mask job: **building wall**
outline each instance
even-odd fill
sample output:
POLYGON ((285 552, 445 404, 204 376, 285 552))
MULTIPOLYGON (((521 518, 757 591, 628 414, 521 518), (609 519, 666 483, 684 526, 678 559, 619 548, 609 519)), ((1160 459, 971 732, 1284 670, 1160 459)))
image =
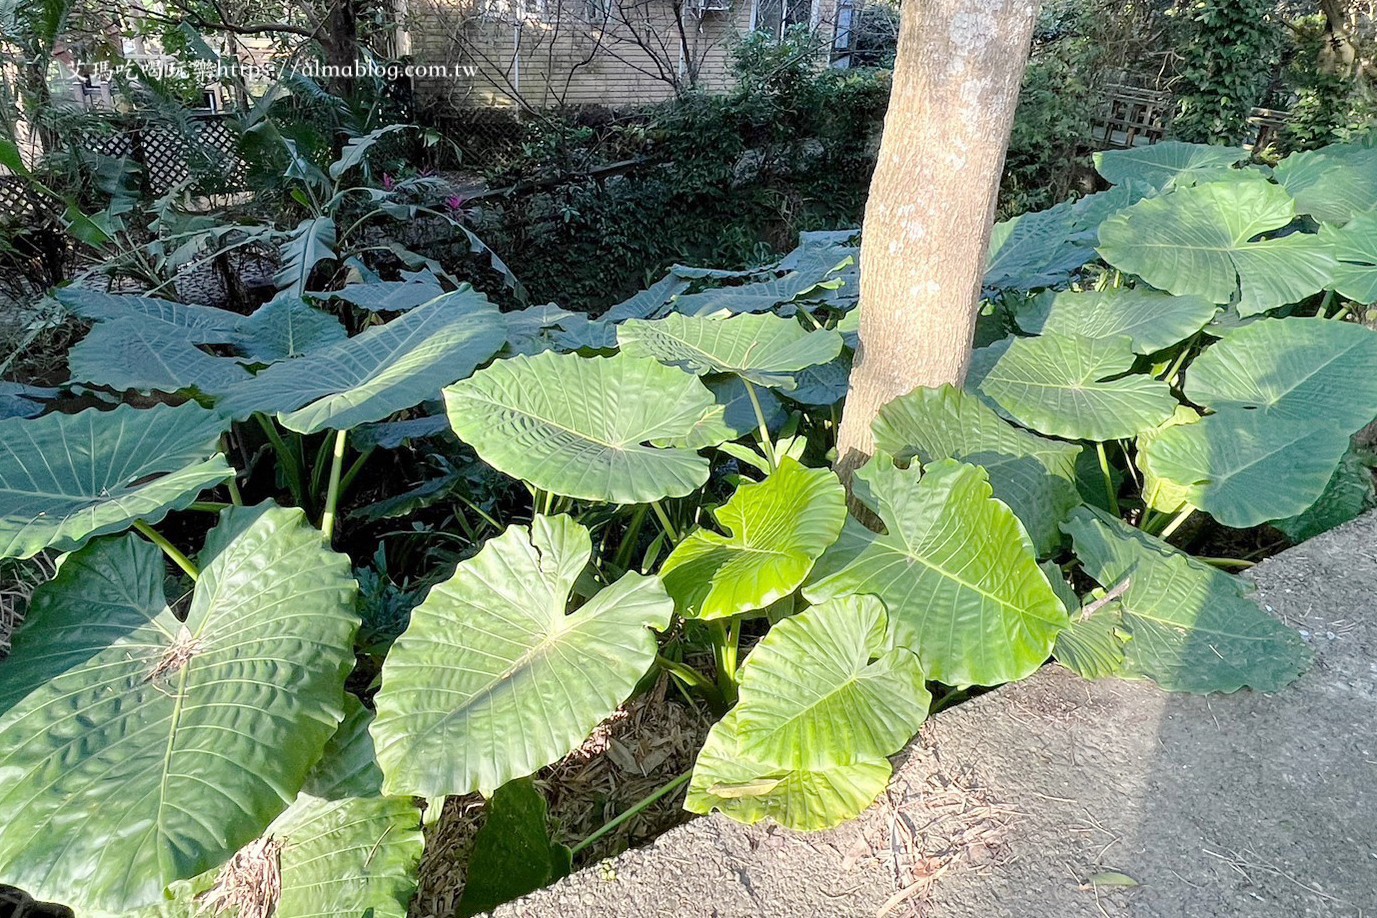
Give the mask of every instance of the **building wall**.
MULTIPOLYGON (((415 87, 424 98, 456 108, 519 110, 569 106, 629 107, 668 99, 689 86, 689 67, 697 67, 696 87, 711 92, 731 87, 730 50, 733 42, 755 25, 760 0, 706 0, 710 4, 728 5, 728 9, 682 13, 687 56, 680 50, 679 23, 670 0, 414 0, 404 15, 410 54, 418 65, 449 67, 448 76, 418 76, 415 87)), ((794 0, 811 5, 794 10, 794 15, 819 27, 831 39, 830 12, 836 0, 794 0)), ((766 15, 779 14, 767 6, 766 15)))

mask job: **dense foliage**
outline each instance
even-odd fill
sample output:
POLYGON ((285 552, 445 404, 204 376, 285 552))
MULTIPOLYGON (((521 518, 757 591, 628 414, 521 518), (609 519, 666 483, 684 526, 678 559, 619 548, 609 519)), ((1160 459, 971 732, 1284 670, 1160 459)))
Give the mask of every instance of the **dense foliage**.
POLYGON ((1172 135, 1187 142, 1238 144, 1246 139, 1250 110, 1261 103, 1277 63, 1282 43, 1281 25, 1274 0, 1194 0, 1173 10, 1177 17, 1176 46, 1187 49, 1178 66, 1176 84, 1177 110, 1172 123, 1172 135))
MULTIPOLYGON (((1261 610, 1227 570, 1247 561, 1189 555, 1191 544, 1239 544, 1277 530, 1297 541, 1349 519, 1373 503, 1373 476, 1351 436, 1377 416, 1377 334, 1352 319, 1377 299, 1377 150, 1341 146, 1288 157, 1273 172, 1245 165, 1243 149, 1167 144, 1097 159, 1111 190, 998 226, 986 278, 988 300, 967 388, 920 389, 884 407, 874 427, 878 452, 852 482, 877 529, 848 514, 843 487, 828 466, 856 339, 858 254, 853 231, 810 233, 781 261, 741 272, 680 267, 595 320, 551 304, 502 313, 472 288, 429 275, 308 290, 309 257, 279 276, 280 294, 252 315, 69 286, 56 295, 91 331, 72 352, 69 393, 6 387, 0 424, 0 557, 63 554, 57 576, 37 589, 0 681, 0 879, 92 914, 188 914, 228 901, 276 865, 277 916, 329 913, 403 916, 422 848, 418 801, 478 792, 492 799, 463 912, 471 913, 568 871, 572 852, 545 842, 544 804, 526 776, 562 758, 659 673, 719 716, 687 782, 687 809, 819 830, 856 815, 884 790, 895 754, 929 713, 977 688, 1024 678, 1051 659, 1090 679, 1122 675, 1186 692, 1280 691, 1308 665, 1303 639, 1261 610)), ((339 181, 360 167, 349 151, 330 173, 339 181)))

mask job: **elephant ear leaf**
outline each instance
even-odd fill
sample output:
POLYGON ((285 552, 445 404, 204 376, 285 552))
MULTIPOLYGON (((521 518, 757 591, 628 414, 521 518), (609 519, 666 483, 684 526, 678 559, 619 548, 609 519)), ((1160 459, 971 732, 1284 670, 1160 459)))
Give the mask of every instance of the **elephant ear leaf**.
POLYGON ((118 390, 156 391, 170 393, 193 389, 209 395, 217 395, 250 378, 248 371, 232 358, 213 356, 200 349, 175 326, 132 318, 124 318, 96 324, 83 340, 72 347, 68 354, 68 363, 73 380, 96 385, 106 385, 118 390))
POLYGON ((727 318, 708 318, 676 314, 652 321, 632 319, 620 324, 617 334, 623 352, 638 356, 648 356, 696 374, 730 373, 753 385, 789 389, 796 385, 793 374, 815 365, 826 363, 839 355, 843 344, 841 335, 831 330, 807 331, 796 320, 766 313, 759 315, 742 314, 727 318))
POLYGON ((1242 148, 1168 141, 1125 150, 1112 150, 1094 153, 1094 163, 1097 171, 1110 183, 1120 185, 1129 182, 1140 182, 1158 191, 1170 190, 1228 175, 1236 164, 1248 158, 1248 151, 1242 148))
POLYGON ((1089 620, 1102 619, 1100 628, 1116 627, 1129 639, 1118 644, 1123 656, 1117 675, 1150 679, 1168 690, 1198 693, 1232 692, 1245 687, 1272 693, 1294 681, 1309 664, 1310 652, 1298 634, 1267 614, 1245 594, 1243 582, 1182 554, 1167 544, 1102 513, 1082 507, 1065 526, 1087 574, 1117 597, 1089 620))
POLYGON ((736 820, 752 824, 768 816, 796 830, 825 830, 859 814, 885 789, 891 769, 886 757, 902 748, 924 721, 931 701, 918 660, 910 651, 893 645, 883 604, 873 596, 851 596, 819 605, 777 624, 758 644, 740 671, 740 703, 713 728, 696 763, 685 806, 702 814, 716 808, 736 820))
POLYGON ((453 430, 492 467, 551 493, 580 499, 637 504, 687 494, 706 483, 710 464, 695 451, 733 437, 723 421, 723 409, 698 378, 648 358, 622 354, 602 359, 549 352, 502 360, 444 391, 448 414, 453 430))
POLYGON ((1298 301, 1327 287, 1336 264, 1327 242, 1312 234, 1298 233, 1258 241, 1256 236, 1283 229, 1296 217, 1295 204, 1285 190, 1260 177, 1199 185, 1142 201, 1106 221, 1100 228, 1099 252, 1112 266, 1140 277, 1157 288, 1179 295, 1200 295, 1220 305, 1236 300, 1239 314, 1249 316, 1298 301))
POLYGON ((1071 439, 1106 440, 1128 438, 1169 418, 1177 403, 1167 384, 1143 375, 1128 375, 1135 361, 1129 337, 1097 338, 1049 332, 1036 338, 1016 338, 1001 352, 995 347, 984 349, 999 354, 991 366, 978 370, 974 385, 1013 419, 1044 434, 1071 439))
POLYGON ((763 483, 743 485, 715 517, 731 534, 724 536, 700 528, 673 550, 660 571, 666 587, 683 614, 706 619, 718 619, 762 608, 794 591, 804 581, 817 558, 837 539, 846 518, 845 491, 832 471, 806 469, 788 457, 763 483))
POLYGON ((353 695, 344 695, 346 715, 297 799, 257 839, 244 847, 224 867, 170 886, 173 902, 135 912, 127 918, 204 918, 218 907, 232 906, 237 894, 252 884, 254 896, 274 918, 369 915, 379 918, 404 918, 418 883, 418 870, 423 844, 419 811, 413 799, 379 796, 381 773, 377 766, 368 728, 374 717, 353 695))
POLYGON ((882 454, 858 471, 854 492, 871 506, 887 528, 883 536, 859 528, 843 537, 818 563, 820 578, 804 588, 804 596, 815 602, 846 595, 873 594, 886 603, 898 643, 916 650, 929 678, 955 685, 998 684, 1026 677, 1048 659, 1058 632, 1068 624, 1066 612, 1037 563, 1027 533, 1007 505, 995 500, 983 469, 949 460, 932 463, 921 476, 918 468, 898 469, 882 454))
POLYGON ((156 904, 167 886, 214 869, 264 830, 298 793, 339 722, 344 678, 353 665, 354 592, 348 559, 328 550, 300 511, 267 506, 229 510, 207 539, 202 571, 183 621, 164 598, 165 561, 158 548, 134 535, 96 542, 65 559, 56 578, 36 592, 28 621, 15 637, 12 656, 0 665, 0 772, 8 776, 0 794, 0 880, 87 911, 124 912, 156 904))
POLYGON ((234 473, 218 449, 219 438, 229 421, 191 402, 175 407, 161 405, 145 410, 122 405, 109 412, 91 409, 73 415, 51 413, 35 420, 14 418, 0 421, 0 557, 28 558, 47 548, 70 552, 95 536, 122 531, 140 520, 157 523, 171 510, 186 508, 203 490, 221 483, 234 473))
POLYGON ((284 427, 305 434, 344 429, 371 422, 437 397, 442 387, 469 375, 502 347, 507 337, 502 316, 481 294, 466 290, 453 293, 354 337, 318 349, 300 358, 276 364, 230 391, 218 407, 238 420, 257 412, 277 415, 284 427))
POLYGON ((591 535, 567 516, 537 517, 529 528, 513 526, 456 569, 454 577, 432 589, 386 657, 373 728, 386 793, 426 796, 483 792, 487 797, 511 779, 528 775, 570 753, 627 698, 656 657, 656 642, 650 630, 667 628, 673 607, 659 580, 630 572, 571 614, 566 612, 571 590, 591 558, 591 535))
POLYGON ((1076 486, 1076 463, 1081 447, 1043 438, 1009 424, 972 394, 946 385, 938 389, 921 388, 882 407, 873 425, 876 448, 904 460, 915 457, 924 463, 953 458, 985 468, 995 497, 1005 502, 1024 524, 1040 555, 1050 554, 1064 541, 1059 525, 1080 501, 1076 486))

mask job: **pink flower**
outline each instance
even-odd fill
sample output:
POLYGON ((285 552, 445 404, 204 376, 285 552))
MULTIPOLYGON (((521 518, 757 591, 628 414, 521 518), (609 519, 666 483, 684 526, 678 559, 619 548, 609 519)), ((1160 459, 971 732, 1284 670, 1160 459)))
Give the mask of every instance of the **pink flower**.
POLYGON ((446 206, 453 212, 462 212, 466 203, 464 198, 457 195, 446 198, 445 202, 446 206))
POLYGON ((390 192, 395 188, 395 181, 391 175, 385 173, 382 178, 382 185, 383 189, 390 192))

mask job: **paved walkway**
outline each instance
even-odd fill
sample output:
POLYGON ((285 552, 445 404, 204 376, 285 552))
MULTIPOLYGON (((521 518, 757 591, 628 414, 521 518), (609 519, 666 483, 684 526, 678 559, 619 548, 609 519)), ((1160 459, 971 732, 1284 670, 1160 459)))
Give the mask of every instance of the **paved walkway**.
POLYGON ((910 748, 888 796, 859 820, 832 832, 806 836, 769 828, 743 828, 719 816, 697 820, 662 837, 657 843, 581 873, 497 912, 505 918, 619 918, 623 916, 832 918, 921 915, 937 918, 1344 918, 1377 917, 1377 517, 1376 513, 1259 565, 1251 574, 1268 609, 1305 632, 1316 652, 1316 663, 1297 685, 1280 694, 1195 697, 1164 694, 1151 685, 1112 681, 1090 684, 1056 668, 938 716, 910 748))

